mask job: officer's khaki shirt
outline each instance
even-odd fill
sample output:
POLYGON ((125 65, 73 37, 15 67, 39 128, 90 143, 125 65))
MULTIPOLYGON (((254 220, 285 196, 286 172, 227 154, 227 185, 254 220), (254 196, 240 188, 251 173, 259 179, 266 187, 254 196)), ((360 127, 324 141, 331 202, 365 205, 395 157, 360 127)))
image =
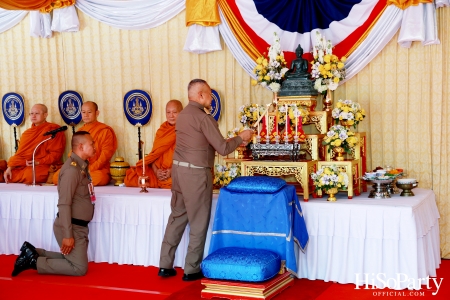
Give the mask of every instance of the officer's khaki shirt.
POLYGON ((64 238, 73 238, 71 219, 74 218, 87 221, 91 221, 94 213, 94 206, 91 202, 88 185, 90 182, 89 176, 88 161, 82 160, 79 156, 72 152, 71 155, 63 165, 60 172, 58 182, 58 197, 59 225, 61 225, 63 229, 63 234, 64 238))
POLYGON ((194 101, 189 101, 189 104, 178 114, 176 125, 176 144, 173 159, 182 162, 190 163, 196 166, 213 168, 214 165, 215 151, 224 156, 235 150, 242 142, 242 138, 238 136, 228 140, 224 139, 218 127, 218 124, 212 116, 205 113, 202 105, 194 101))

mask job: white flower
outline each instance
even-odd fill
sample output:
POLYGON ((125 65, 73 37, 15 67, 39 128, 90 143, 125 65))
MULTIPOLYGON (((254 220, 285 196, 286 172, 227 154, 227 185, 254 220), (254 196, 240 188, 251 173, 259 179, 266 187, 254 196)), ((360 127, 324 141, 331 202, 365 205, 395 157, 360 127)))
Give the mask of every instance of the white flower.
POLYGON ((327 88, 333 91, 337 89, 338 85, 338 83, 331 82, 327 84, 327 88))
POLYGON ((269 88, 271 91, 276 93, 279 92, 281 84, 280 86, 280 84, 276 82, 273 82, 269 84, 269 88))

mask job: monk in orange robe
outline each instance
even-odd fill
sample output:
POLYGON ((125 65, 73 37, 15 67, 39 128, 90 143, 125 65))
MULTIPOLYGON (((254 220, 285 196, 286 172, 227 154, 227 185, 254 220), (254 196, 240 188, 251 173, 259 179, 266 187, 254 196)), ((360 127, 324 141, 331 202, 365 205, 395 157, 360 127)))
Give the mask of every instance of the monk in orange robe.
MULTIPOLYGON (((172 185, 171 171, 176 138, 175 129, 176 120, 183 107, 181 102, 177 100, 170 100, 166 105, 166 122, 163 123, 157 131, 152 150, 148 155, 144 157, 145 163, 145 173, 149 178, 149 187, 154 188, 159 188, 170 189, 172 185)), ((143 173, 143 161, 139 160, 135 166, 127 170, 124 182, 127 187, 138 187, 138 179, 143 173)))
MULTIPOLYGON (((95 142, 96 154, 89 159, 89 170, 94 186, 101 186, 106 185, 111 181, 110 166, 110 161, 118 146, 117 138, 113 129, 109 126, 96 120, 100 112, 96 103, 91 101, 87 101, 82 106, 81 112, 84 125, 76 131, 88 131, 95 142)), ((56 185, 58 181, 59 172, 56 172, 53 177, 53 183, 56 185)))
MULTIPOLYGON (((4 172, 3 177, 6 183, 33 183, 32 161, 34 149, 40 143, 51 136, 43 136, 47 132, 59 128, 60 125, 47 122, 48 111, 46 106, 42 104, 37 104, 32 107, 30 114, 30 120, 33 125, 22 134, 17 152, 8 161, 8 167, 4 172)), ((35 183, 46 183, 49 175, 49 169, 62 164, 61 158, 65 150, 66 138, 64 133, 57 133, 54 138, 41 144, 37 149, 35 155, 35 183)))
POLYGON ((4 182, 4 177, 3 179, 4 170, 5 172, 7 168, 7 164, 6 160, 0 159, 0 182, 4 182))

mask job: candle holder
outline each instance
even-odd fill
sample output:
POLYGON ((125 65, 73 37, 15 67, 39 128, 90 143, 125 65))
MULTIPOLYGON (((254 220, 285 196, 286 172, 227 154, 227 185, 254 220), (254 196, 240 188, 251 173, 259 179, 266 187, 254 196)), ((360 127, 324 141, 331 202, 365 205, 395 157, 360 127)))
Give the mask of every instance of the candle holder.
POLYGON ((299 139, 298 135, 295 135, 294 138, 294 143, 297 144, 298 144, 299 140, 299 139))
POLYGON ((275 140, 275 144, 279 144, 280 140, 280 136, 279 135, 275 135, 274 140, 275 140))
POLYGON ((287 134, 284 136, 284 143, 287 144, 289 143, 289 138, 287 134))
POLYGON ((259 144, 260 144, 261 140, 261 138, 258 134, 256 137, 256 143, 259 144))
POLYGON ((268 134, 265 136, 266 140, 266 144, 270 144, 270 136, 268 134))
POLYGON ((139 176, 138 181, 138 186, 141 187, 140 193, 148 193, 147 187, 149 187, 149 177, 144 174, 141 176, 139 176))

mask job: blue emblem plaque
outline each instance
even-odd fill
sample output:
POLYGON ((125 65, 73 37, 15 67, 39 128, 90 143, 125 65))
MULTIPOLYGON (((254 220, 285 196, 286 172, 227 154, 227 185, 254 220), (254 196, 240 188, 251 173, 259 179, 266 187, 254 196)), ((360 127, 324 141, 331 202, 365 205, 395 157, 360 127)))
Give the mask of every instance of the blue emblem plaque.
POLYGON ((81 109, 83 103, 82 96, 76 91, 69 90, 60 94, 59 101, 58 105, 60 114, 64 121, 67 125, 74 126, 78 124, 82 120, 81 109))
POLYGON ((128 121, 133 125, 139 127, 147 124, 151 118, 152 112, 152 104, 151 99, 148 93, 142 90, 132 90, 125 94, 124 99, 124 112, 128 121))
POLYGON ((219 120, 221 113, 221 104, 220 97, 218 93, 218 92, 213 89, 211 89, 212 93, 212 99, 213 97, 211 104, 211 110, 210 112, 214 119, 217 121, 219 120))
POLYGON ((8 93, 3 96, 2 101, 2 107, 3 115, 6 121, 9 125, 14 127, 18 126, 22 124, 24 120, 24 102, 23 98, 20 94, 14 93, 8 93))

